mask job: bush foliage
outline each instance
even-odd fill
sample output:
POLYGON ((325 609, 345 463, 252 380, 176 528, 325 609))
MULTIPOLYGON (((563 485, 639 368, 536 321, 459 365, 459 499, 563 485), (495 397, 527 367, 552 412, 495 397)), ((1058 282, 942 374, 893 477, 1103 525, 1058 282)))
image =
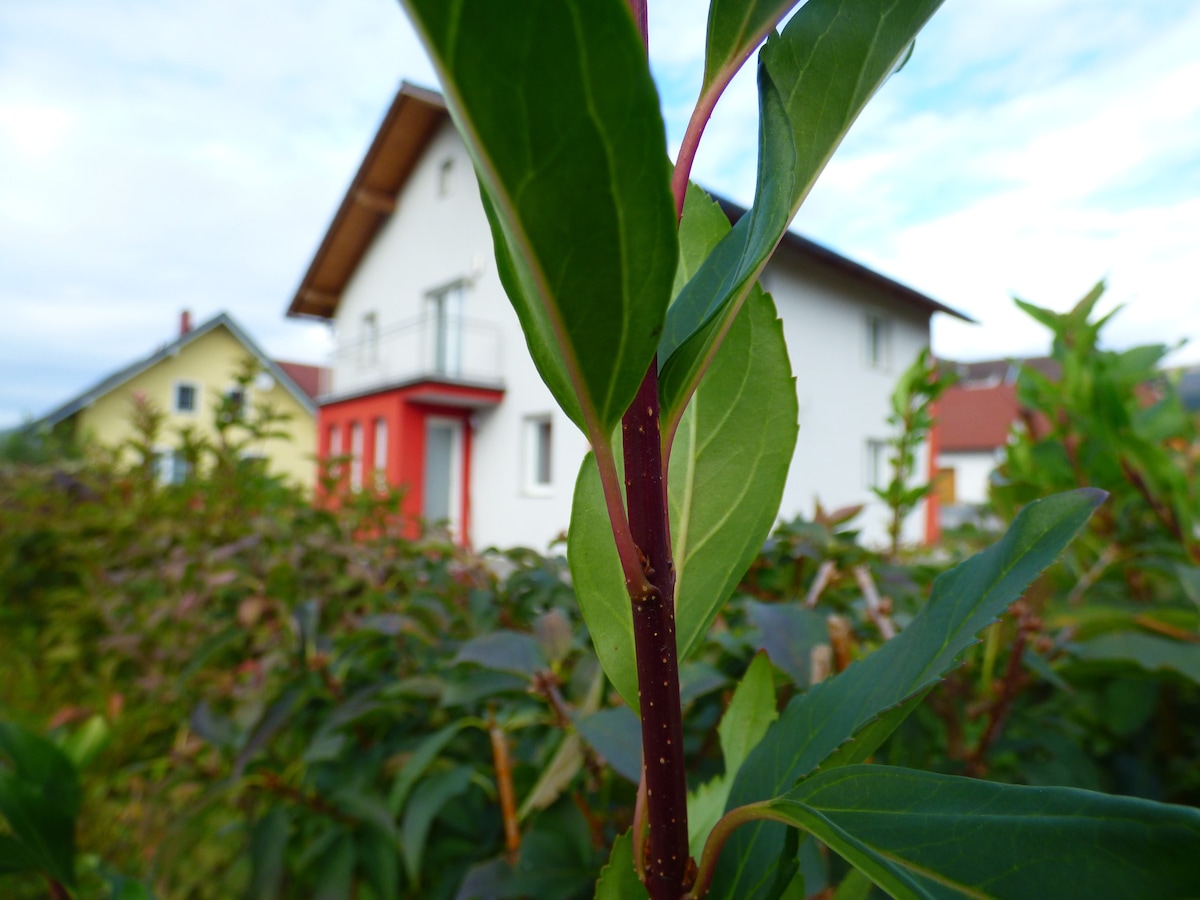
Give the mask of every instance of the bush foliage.
MULTIPOLYGON (((470 554, 431 528, 418 541, 403 540, 397 495, 361 493, 322 506, 256 468, 238 467, 213 445, 195 477, 163 487, 144 453, 124 467, 74 462, 7 464, 0 472, 0 713, 8 736, 44 734, 80 772, 76 860, 31 865, 87 897, 512 897, 590 897, 614 842, 632 822, 641 761, 637 718, 607 683, 590 644, 563 561, 523 550, 470 554)), ((1059 339, 1062 381, 1022 380, 1022 397, 1060 428, 1015 437, 1003 467, 997 509, 1007 515, 1028 495, 1095 483, 1115 493, 1112 510, 996 624, 873 757, 876 761, 1030 785, 1077 786, 1200 805, 1200 703, 1194 561, 1160 508, 1172 502, 1146 486, 1173 483, 1168 472, 1138 474, 1150 451, 1125 435, 1133 422, 1168 420, 1185 429, 1170 382, 1129 362, 1152 356, 1134 351, 1080 367, 1067 354, 1096 352, 1094 346, 1059 339), (1097 471, 1027 461, 1055 455, 1069 461, 1075 434, 1107 434, 1133 461, 1097 471), (1098 394, 1121 402, 1088 406, 1098 394)), ((701 840, 723 810, 733 784, 722 776, 768 729, 743 690, 765 692, 778 710, 845 668, 900 640, 929 600, 933 578, 953 562, 945 553, 880 553, 862 546, 854 529, 855 509, 818 512, 779 527, 681 674, 693 841, 701 840)), ((810 839, 797 854, 806 897, 858 879, 837 856, 810 839)), ((43 880, 11 863, 0 872, 6 896, 43 896, 43 880)), ((0 740, 0 776, 31 779, 16 749, 7 758, 0 740)), ((11 842, 23 833, 6 808, 11 842)))

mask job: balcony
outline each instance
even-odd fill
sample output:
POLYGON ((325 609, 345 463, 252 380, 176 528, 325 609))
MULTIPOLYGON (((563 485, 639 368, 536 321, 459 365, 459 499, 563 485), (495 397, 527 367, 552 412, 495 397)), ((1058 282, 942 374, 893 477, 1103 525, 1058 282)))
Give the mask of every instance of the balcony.
POLYGON ((437 384, 483 388, 489 391, 503 391, 501 330, 495 323, 434 312, 373 333, 369 326, 354 336, 343 335, 330 361, 329 384, 322 385, 321 401, 346 398, 387 389, 418 386, 427 383, 432 391, 429 402, 438 402, 437 384))

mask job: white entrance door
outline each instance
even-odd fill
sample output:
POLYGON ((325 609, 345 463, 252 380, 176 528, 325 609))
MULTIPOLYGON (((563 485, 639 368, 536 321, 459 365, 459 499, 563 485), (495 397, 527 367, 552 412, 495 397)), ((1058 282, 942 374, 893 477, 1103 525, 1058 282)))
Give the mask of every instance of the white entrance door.
POLYGON ((462 476, 463 444, 463 424, 460 420, 429 416, 425 421, 425 440, 423 492, 423 516, 428 524, 447 523, 454 537, 462 538, 462 509, 463 491, 462 476))

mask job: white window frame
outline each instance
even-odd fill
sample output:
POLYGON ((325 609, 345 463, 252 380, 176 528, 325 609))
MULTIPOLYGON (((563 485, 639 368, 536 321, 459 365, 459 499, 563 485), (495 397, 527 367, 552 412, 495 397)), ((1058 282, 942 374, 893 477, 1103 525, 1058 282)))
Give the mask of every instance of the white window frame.
POLYGON ((380 330, 378 312, 373 310, 363 314, 360 324, 361 335, 358 347, 358 362, 360 368, 369 368, 377 365, 379 361, 379 348, 380 330))
POLYGON ((384 417, 375 417, 373 424, 373 443, 374 483, 376 491, 386 491, 388 487, 387 474, 388 432, 388 420, 384 417))
POLYGON ((868 438, 865 444, 864 469, 866 487, 869 490, 886 488, 889 479, 887 475, 888 457, 888 445, 886 441, 878 438, 868 438))
POLYGON ((342 431, 340 425, 335 423, 329 426, 329 441, 327 459, 327 472, 330 477, 337 479, 341 477, 341 468, 340 463, 333 463, 328 461, 343 455, 343 444, 342 431))
POLYGON ((191 473, 186 462, 182 457, 181 448, 167 445, 158 445, 153 448, 154 460, 154 473, 156 481, 162 486, 183 484, 191 473), (177 469, 177 462, 181 464, 177 469))
POLYGON ((240 392, 242 397, 240 410, 238 410, 238 420, 242 422, 249 421, 253 406, 253 393, 252 388, 248 385, 244 386, 235 382, 226 387, 222 392, 223 398, 231 398, 235 393, 240 392))
POLYGON ((864 356, 867 366, 872 369, 888 371, 892 366, 894 335, 894 325, 891 318, 877 311, 867 312, 865 320, 864 349, 864 356))
POLYGON ((553 416, 549 412, 524 416, 522 423, 522 476, 521 483, 523 492, 526 496, 544 498, 554 496, 554 437, 553 416), (544 461, 546 480, 542 480, 543 460, 542 454, 543 448, 547 455, 544 461), (547 435, 543 441, 543 434, 547 435))
POLYGON ((468 291, 470 283, 467 279, 457 279, 425 293, 425 300, 429 329, 426 344, 429 354, 427 372, 453 379, 461 377, 464 365, 464 325, 468 291))
POLYGON ((350 451, 351 457, 350 464, 349 481, 351 490, 356 491, 361 490, 363 482, 363 427, 361 421, 356 420, 350 423, 350 451))
POLYGON ((188 379, 177 379, 173 382, 171 404, 172 411, 180 415, 193 416, 197 415, 201 408, 202 402, 202 385, 198 382, 188 379), (192 400, 193 404, 191 409, 185 410, 179 407, 179 390, 184 387, 190 387, 193 393, 192 400))

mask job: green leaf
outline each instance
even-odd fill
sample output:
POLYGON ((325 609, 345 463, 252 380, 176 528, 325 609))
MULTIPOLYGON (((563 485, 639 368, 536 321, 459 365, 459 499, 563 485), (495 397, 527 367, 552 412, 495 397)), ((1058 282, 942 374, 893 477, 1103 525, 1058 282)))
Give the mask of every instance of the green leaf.
POLYGON ((972 898, 1123 900, 1134 897, 1176 900, 1200 896, 1200 810, 1068 788, 1040 788, 1008 785, 882 766, 851 766, 819 773, 766 806, 773 815, 813 834, 898 900, 972 898))
POLYGON ((771 723, 778 718, 772 663, 764 653, 755 656, 737 688, 718 726, 718 731, 725 767, 724 773, 706 783, 688 797, 689 844, 693 856, 698 858, 709 833, 724 812, 728 795, 738 771, 754 746, 762 739, 771 723))
POLYGON ((393 837, 374 828, 366 828, 357 837, 357 856, 369 883, 374 896, 378 900, 399 900, 400 873, 398 848, 393 837))
POLYGON ((736 320, 683 416, 674 438, 669 469, 669 497, 674 558, 676 567, 676 623, 679 660, 685 660, 702 642, 706 632, 765 542, 777 516, 798 433, 798 404, 782 327, 770 297, 756 290, 736 320))
POLYGON ((83 768, 96 758, 108 744, 111 738, 111 729, 107 721, 102 715, 97 714, 92 716, 63 742, 62 749, 76 768, 83 768))
POLYGON ((766 733, 771 723, 778 719, 772 662, 762 653, 756 654, 738 686, 717 728, 727 777, 735 775, 749 754, 766 733))
POLYGON ((0 834, 0 875, 11 874, 32 870, 37 867, 21 843, 11 836, 4 834, 0 834))
POLYGON ((488 0, 403 0, 438 72, 452 114, 474 159, 493 235, 502 282, 517 312, 538 370, 565 411, 595 441, 605 439, 629 405, 656 351, 676 262, 675 220, 664 128, 644 48, 627 8, 615 0, 531 0, 517 4, 498 4, 488 0))
POLYGON ((747 636, 758 649, 765 650, 773 663, 790 676, 797 686, 804 688, 811 684, 812 652, 816 646, 828 643, 829 638, 824 616, 813 609, 794 603, 760 603, 756 601, 745 601, 746 618, 754 630, 747 636))
MULTIPOLYGON (((792 701, 742 767, 730 795, 728 809, 777 796, 827 762, 847 742, 874 723, 867 733, 873 750, 904 717, 888 711, 908 701, 908 711, 916 705, 909 699, 935 685, 957 662, 962 652, 975 641, 975 636, 1018 599, 1032 580, 1061 553, 1105 497, 1102 491, 1084 489, 1036 501, 1023 509, 1001 541, 936 579, 928 602, 903 632, 837 676, 820 683, 792 701)), ((765 897, 786 836, 784 830, 768 822, 739 828, 728 841, 713 885, 718 896, 765 897)), ((842 749, 838 762, 855 756, 853 746, 842 749)))
POLYGON ((759 75, 760 113, 758 180, 754 204, 722 241, 669 309, 659 350, 660 386, 665 422, 675 421, 713 355, 714 350, 821 171, 869 99, 903 59, 917 33, 940 4, 940 0, 863 0, 851 4, 836 0, 808 0, 790 20, 781 34, 770 38, 760 54, 759 75))
POLYGON ((595 900, 648 900, 649 895, 638 877, 634 867, 632 843, 632 833, 627 831, 616 839, 613 845, 609 861, 602 870, 596 885, 595 900))
POLYGON ((594 453, 590 452, 584 458, 576 481, 568 533, 568 557, 574 589, 596 653, 606 676, 628 706, 636 712, 640 710, 632 618, 629 598, 615 544, 594 453))
MULTIPOLYGON (((797 436, 797 402, 782 330, 770 297, 757 291, 739 316, 683 418, 672 447, 669 471, 669 500, 676 578, 676 638, 680 662, 693 652, 767 538, 776 516, 797 436)), ((584 463, 577 482, 568 541, 569 556, 576 593, 599 658, 609 678, 629 707, 639 710, 631 610, 595 464, 589 456, 584 463)))
POLYGON ((75 885, 75 828, 82 797, 77 774, 66 755, 52 742, 12 723, 0 722, 0 818, 6 821, 14 839, 22 846, 20 854, 9 846, 6 856, 13 866, 23 861, 57 881, 73 889, 75 885))
POLYGON ((460 766, 450 770, 435 773, 418 785, 406 810, 402 825, 402 843, 405 868, 410 880, 414 885, 420 882, 421 862, 426 841, 434 820, 448 802, 465 792, 471 782, 472 770, 466 766, 460 766))
POLYGON ((1185 642, 1165 637, 1138 632, 1120 632, 1106 634, 1072 647, 1072 656, 1079 660, 1095 662, 1122 662, 1137 666, 1149 672, 1160 670, 1174 671, 1200 685, 1200 645, 1185 642))
POLYGON ((518 811, 518 820, 524 820, 532 811, 545 809, 556 801, 570 784, 583 765, 584 759, 582 741, 578 733, 572 732, 565 735, 551 760, 543 769, 537 781, 526 797, 518 811))
POLYGON ((514 870, 514 876, 507 886, 504 897, 527 897, 533 900, 550 900, 560 898, 579 898, 596 882, 596 862, 587 822, 574 803, 564 801, 539 815, 523 839, 519 858, 514 870))
POLYGON ((591 715, 577 718, 574 723, 580 734, 595 751, 605 758, 611 767, 619 774, 636 784, 641 780, 641 732, 639 718, 627 707, 616 707, 601 710, 591 715))
POLYGON ((251 882, 247 894, 250 900, 270 900, 279 896, 280 887, 282 883, 289 826, 288 810, 283 805, 274 805, 257 822, 251 832, 250 859, 252 866, 251 882))
POLYGON ((451 664, 473 663, 489 669, 530 677, 537 671, 547 669, 548 665, 535 638, 527 634, 502 629, 475 637, 461 645, 451 664))
POLYGON ((725 83, 736 73, 753 50, 799 0, 712 0, 709 10, 705 65, 702 94, 708 93, 711 87, 725 83))
POLYGON ((353 838, 349 832, 343 831, 336 838, 320 859, 316 866, 318 876, 313 892, 314 900, 351 900, 353 893, 356 856, 353 838))
POLYGON ((460 730, 470 724, 469 720, 460 719, 424 739, 401 768, 389 793, 388 806, 393 815, 400 814, 414 785, 425 773, 427 769, 460 730))

